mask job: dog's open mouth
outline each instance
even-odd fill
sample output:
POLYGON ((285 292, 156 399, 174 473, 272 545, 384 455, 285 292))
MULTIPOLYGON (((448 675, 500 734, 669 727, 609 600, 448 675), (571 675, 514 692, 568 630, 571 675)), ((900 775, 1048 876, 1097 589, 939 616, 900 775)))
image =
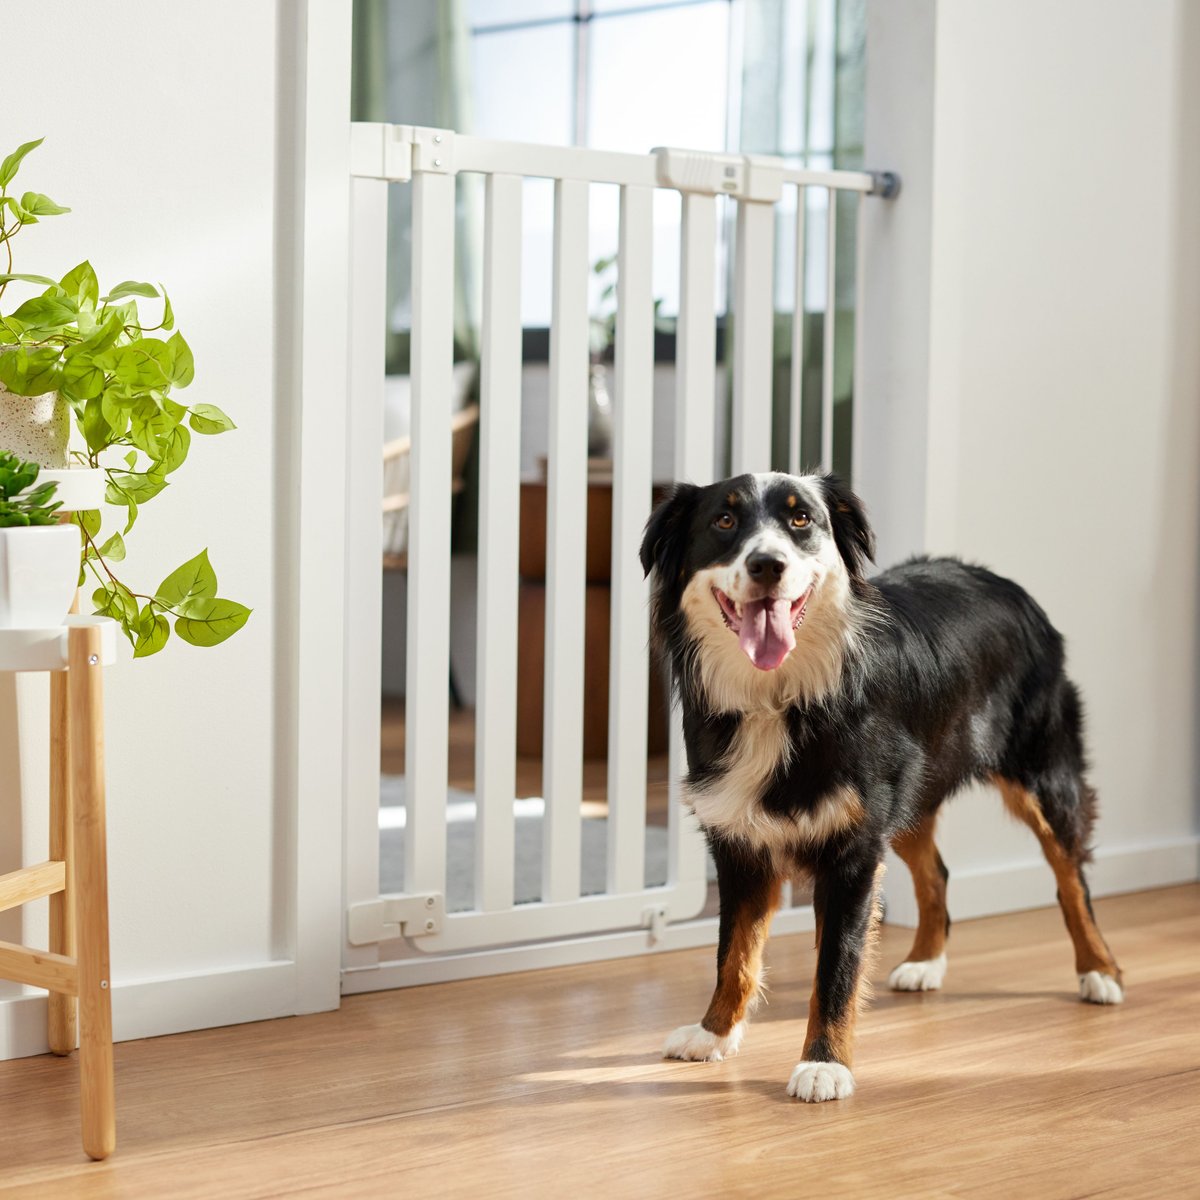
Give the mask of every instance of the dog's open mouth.
POLYGON ((790 601, 785 598, 765 598, 738 605, 720 589, 712 588, 713 593, 727 627, 738 636, 740 646, 754 666, 762 670, 773 670, 780 666, 795 645, 795 630, 802 624, 813 589, 811 585, 799 598, 790 601))

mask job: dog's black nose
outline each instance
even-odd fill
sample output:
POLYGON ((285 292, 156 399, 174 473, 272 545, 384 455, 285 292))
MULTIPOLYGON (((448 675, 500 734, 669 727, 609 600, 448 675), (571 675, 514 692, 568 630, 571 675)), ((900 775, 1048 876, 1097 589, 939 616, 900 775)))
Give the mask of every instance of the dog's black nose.
POLYGON ((757 580, 773 578, 779 580, 787 567, 784 559, 774 554, 768 553, 756 553, 747 557, 746 568, 750 576, 757 580))

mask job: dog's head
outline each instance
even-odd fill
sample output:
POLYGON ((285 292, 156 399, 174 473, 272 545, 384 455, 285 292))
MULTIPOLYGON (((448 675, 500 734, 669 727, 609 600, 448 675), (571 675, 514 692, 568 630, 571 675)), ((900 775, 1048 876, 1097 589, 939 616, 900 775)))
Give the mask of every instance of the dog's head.
POLYGON ((874 539, 861 501, 834 475, 793 476, 775 473, 740 476, 705 487, 679 483, 651 515, 641 546, 641 562, 647 574, 654 570, 660 603, 684 613, 693 640, 737 646, 759 671, 779 669, 796 645, 797 632, 811 611, 834 604, 844 606, 854 585, 863 581, 865 562, 873 557, 874 539))

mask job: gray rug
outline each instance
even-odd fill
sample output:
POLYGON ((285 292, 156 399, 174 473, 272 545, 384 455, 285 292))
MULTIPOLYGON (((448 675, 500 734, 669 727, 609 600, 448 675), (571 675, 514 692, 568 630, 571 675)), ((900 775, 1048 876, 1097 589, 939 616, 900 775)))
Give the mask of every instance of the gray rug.
MULTIPOLYGON (((447 819, 447 912, 470 911, 474 906, 475 804, 473 794, 449 789, 447 819)), ((517 800, 514 808, 515 872, 515 902, 524 903, 540 900, 542 875, 543 801, 539 798, 517 800)), ((381 785, 380 831, 381 855, 381 886, 384 893, 404 891, 404 850, 405 840, 404 777, 384 775, 381 785)), ((606 818, 585 818, 582 822, 581 855, 581 891, 585 896, 606 891, 607 825, 606 818)), ((645 862, 647 886, 662 886, 667 879, 668 829, 647 825, 645 862)))

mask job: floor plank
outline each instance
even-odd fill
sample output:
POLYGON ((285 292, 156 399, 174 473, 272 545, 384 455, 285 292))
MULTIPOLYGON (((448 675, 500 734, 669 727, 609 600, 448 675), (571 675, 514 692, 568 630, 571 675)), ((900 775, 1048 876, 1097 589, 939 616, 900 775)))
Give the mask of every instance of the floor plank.
MULTIPOLYGON (((737 1059, 718 1064, 666 1063, 656 1055, 667 1030, 702 1013, 711 984, 711 951, 697 951, 349 998, 340 1012, 124 1044, 117 1048, 119 1147, 108 1164, 87 1164, 76 1140, 76 1064, 47 1057, 0 1064, 0 1195, 140 1197, 423 1196, 556 1197, 796 1196, 814 1192, 863 1197, 1159 1197, 1200 1195, 1200 1020, 1200 890, 1200 884, 1098 901, 1098 918, 1126 971, 1130 995, 1119 1009, 1088 1007, 1075 1000, 1069 943, 1056 909, 956 924, 945 992, 920 995, 879 994, 860 1024, 856 1095, 848 1101, 809 1107, 786 1099, 784 1085, 799 1054, 813 955, 805 937, 777 938, 770 947, 770 995, 737 1059)), ((886 929, 876 979, 907 950, 907 931, 886 929)))

